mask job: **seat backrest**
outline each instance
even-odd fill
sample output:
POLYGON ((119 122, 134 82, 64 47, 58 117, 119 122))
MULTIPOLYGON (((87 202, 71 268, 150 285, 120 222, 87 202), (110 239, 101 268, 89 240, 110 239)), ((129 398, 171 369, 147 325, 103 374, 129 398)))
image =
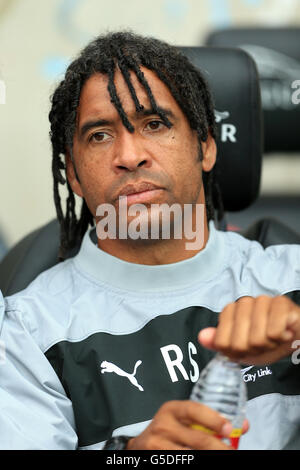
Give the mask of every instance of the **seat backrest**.
MULTIPOLYGON (((220 176, 221 189, 225 210, 241 210, 249 206, 258 196, 260 182, 262 150, 262 138, 260 93, 258 77, 256 67, 251 57, 243 51, 232 49, 190 47, 181 49, 197 67, 201 69, 213 92, 216 108, 216 119, 219 130, 217 163, 220 176)), ((16 245, 6 256, 0 265, 0 288, 5 295, 10 295, 24 288, 40 273, 58 262, 59 236, 59 226, 56 220, 33 232, 16 245)), ((78 247, 68 256, 72 256, 78 251, 78 247)))
POLYGON ((249 54, 237 49, 227 48, 192 47, 182 47, 181 49, 203 73, 211 88, 215 103, 216 120, 219 132, 217 140, 218 153, 216 166, 219 178, 224 206, 226 211, 240 211, 251 205, 258 198, 260 183, 262 155, 262 115, 258 74, 256 66, 249 54))
POLYGON ((0 264, 0 289, 4 295, 8 296, 23 289, 40 273, 58 263, 59 237, 59 224, 57 220, 53 220, 44 226, 32 232, 15 245, 6 255, 0 264))
POLYGON ((275 219, 269 218, 259 220, 242 232, 242 235, 250 240, 254 240, 259 242, 265 248, 271 245, 290 244, 296 244, 300 245, 300 234, 291 229, 287 226, 281 222, 275 219))
POLYGON ((264 116, 265 142, 264 147, 265 152, 300 152, 300 146, 299 128, 300 116, 300 27, 278 28, 253 28, 228 28, 210 33, 206 40, 207 45, 215 47, 238 47, 248 52, 254 59, 258 67, 260 78, 264 116))

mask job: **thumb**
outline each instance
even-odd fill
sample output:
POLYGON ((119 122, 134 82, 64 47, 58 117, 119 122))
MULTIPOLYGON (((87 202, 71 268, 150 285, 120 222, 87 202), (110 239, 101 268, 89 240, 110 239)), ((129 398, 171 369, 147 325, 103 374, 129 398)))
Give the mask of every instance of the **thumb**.
POLYGON ((211 349, 215 349, 214 346, 214 341, 216 334, 216 328, 210 327, 201 330, 198 335, 198 340, 200 344, 206 348, 211 349))

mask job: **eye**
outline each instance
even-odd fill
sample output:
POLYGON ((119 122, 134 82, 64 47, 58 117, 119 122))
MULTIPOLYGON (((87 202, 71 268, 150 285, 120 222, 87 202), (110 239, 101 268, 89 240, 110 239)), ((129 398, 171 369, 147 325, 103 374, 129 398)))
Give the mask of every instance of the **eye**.
POLYGON ((153 120, 148 123, 147 122, 146 128, 151 131, 156 131, 162 129, 162 127, 165 127, 165 124, 161 121, 157 120, 153 120))
POLYGON ((104 132, 96 132, 90 136, 89 141, 90 142, 100 143, 106 141, 109 137, 110 139, 110 135, 104 132))

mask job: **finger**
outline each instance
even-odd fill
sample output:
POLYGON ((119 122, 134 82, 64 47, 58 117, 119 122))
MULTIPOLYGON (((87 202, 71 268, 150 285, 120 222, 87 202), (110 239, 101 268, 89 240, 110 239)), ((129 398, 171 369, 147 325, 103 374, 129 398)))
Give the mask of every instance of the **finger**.
POLYGON ((294 333, 299 332, 300 328, 300 310, 298 306, 293 303, 294 304, 293 307, 292 311, 289 314, 287 320, 287 328, 294 332, 294 333))
MULTIPOLYGON (((195 428, 188 424, 183 424, 175 420, 174 421, 169 429, 167 438, 169 443, 173 443, 173 448, 180 449, 178 448, 184 449, 189 448, 195 450, 207 449, 210 450, 225 450, 229 447, 217 437, 217 433, 207 427, 196 425, 199 428, 195 428)), ((232 430, 232 426, 227 424, 226 437, 229 437, 230 433, 232 430)), ((159 445, 161 445, 161 441, 159 444, 155 444, 155 449, 159 445)))
POLYGON ((242 297, 236 302, 234 314, 230 349, 231 347, 231 356, 241 356, 247 352, 249 345, 249 335, 251 323, 251 318, 252 312, 254 305, 254 299, 250 297, 242 297))
POLYGON ((250 330, 249 335, 249 347, 253 352, 257 351, 258 352, 264 349, 272 349, 276 344, 268 338, 267 333, 267 328, 269 321, 269 312, 271 304, 271 298, 266 296, 260 296, 255 299, 255 303, 254 308, 252 312, 252 318, 250 330))
POLYGON ((269 315, 267 327, 267 336, 272 342, 280 343, 291 340, 295 334, 290 330, 288 328, 289 320, 293 319, 293 304, 287 298, 282 296, 279 296, 272 299, 272 302, 269 315))
POLYGON ((208 432, 200 430, 196 430, 191 428, 189 430, 187 427, 185 431, 182 435, 182 437, 186 443, 188 445, 194 450, 230 450, 230 447, 223 442, 220 438, 215 436, 208 432))
POLYGON ((173 443, 179 446, 187 447, 193 449, 227 449, 226 445, 214 436, 229 437, 232 430, 232 425, 222 416, 214 410, 204 405, 188 400, 184 401, 171 401, 164 404, 156 415, 155 419, 151 424, 151 430, 152 436, 149 445, 154 448, 159 448, 156 446, 161 445, 159 441, 163 439, 173 443), (195 430, 194 426, 198 427, 195 430))
POLYGON ((226 436, 228 435, 228 431, 224 433, 223 429, 224 425, 230 422, 216 411, 200 403, 189 400, 181 401, 174 401, 168 402, 169 408, 169 412, 179 421, 185 424, 191 425, 192 424, 198 424, 215 432, 219 435, 226 436))
POLYGON ((287 328, 294 332, 299 331, 300 327, 300 310, 299 307, 297 311, 293 311, 289 313, 287 321, 287 328))
POLYGON ((205 328, 200 331, 198 335, 198 340, 200 344, 206 348, 210 349, 214 349, 214 343, 216 332, 216 328, 210 327, 209 328, 205 328))
POLYGON ((231 340, 232 333, 233 329, 235 314, 235 304, 231 303, 226 306, 221 313, 219 317, 219 320, 214 341, 214 346, 216 349, 225 353, 230 350, 231 340))

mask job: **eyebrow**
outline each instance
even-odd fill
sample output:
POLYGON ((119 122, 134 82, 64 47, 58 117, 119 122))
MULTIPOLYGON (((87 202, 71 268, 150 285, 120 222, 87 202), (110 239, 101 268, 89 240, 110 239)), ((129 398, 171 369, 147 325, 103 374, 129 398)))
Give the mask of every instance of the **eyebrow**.
MULTIPOLYGON (((157 107, 157 110, 150 108, 146 109, 146 107, 139 111, 136 111, 133 116, 135 120, 136 119, 153 115, 158 115, 157 111, 162 112, 164 114, 174 120, 177 120, 174 114, 171 110, 167 108, 157 107)), ((81 127, 79 134, 81 140, 89 130, 97 127, 113 125, 114 121, 105 119, 97 119, 95 120, 91 120, 84 123, 81 127)))

